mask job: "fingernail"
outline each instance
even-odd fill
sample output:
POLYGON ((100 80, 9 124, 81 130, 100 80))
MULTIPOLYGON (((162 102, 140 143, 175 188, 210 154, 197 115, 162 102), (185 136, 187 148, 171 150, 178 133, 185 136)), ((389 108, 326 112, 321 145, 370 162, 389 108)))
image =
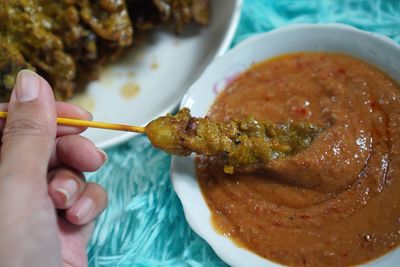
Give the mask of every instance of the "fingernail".
POLYGON ((103 159, 103 163, 106 163, 108 160, 108 156, 105 151, 99 148, 97 149, 100 154, 102 155, 103 159))
POLYGON ((82 197, 82 198, 78 200, 78 201, 75 205, 75 211, 74 213, 78 220, 81 221, 86 217, 88 216, 91 211, 93 207, 93 201, 91 198, 87 197, 82 197))
POLYGON ((39 76, 35 73, 29 70, 23 70, 18 73, 17 77, 16 86, 16 97, 19 103, 20 102, 25 102, 34 100, 38 97, 40 89, 40 85, 39 76))
POLYGON ((77 191, 78 187, 77 183, 73 180, 72 179, 69 179, 62 181, 58 187, 55 191, 62 195, 63 199, 64 199, 63 201, 66 205, 70 201, 72 197, 77 191))

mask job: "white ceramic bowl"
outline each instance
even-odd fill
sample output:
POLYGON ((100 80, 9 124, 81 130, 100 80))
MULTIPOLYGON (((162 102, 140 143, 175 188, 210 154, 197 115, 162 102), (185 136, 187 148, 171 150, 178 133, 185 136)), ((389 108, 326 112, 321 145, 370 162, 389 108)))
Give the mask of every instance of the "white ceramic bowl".
MULTIPOLYGON (((246 40, 224 55, 214 60, 197 81, 189 90, 180 105, 190 108, 194 116, 205 116, 213 102, 218 92, 224 88, 229 78, 248 69, 252 64, 282 54, 301 51, 331 51, 347 53, 377 66, 391 76, 394 80, 400 81, 400 46, 390 39, 379 34, 362 31, 355 28, 339 24, 314 25, 302 24, 277 29, 270 32, 254 36, 246 40)), ((193 158, 182 158, 174 157, 171 170, 173 186, 183 205, 186 218, 193 230, 208 242, 220 258, 232 266, 254 267, 261 266, 280 266, 275 263, 264 259, 249 251, 237 246, 229 239, 217 233, 211 225, 211 215, 202 195, 195 175, 193 158)), ((399 266, 400 260, 400 248, 363 266, 399 266)))

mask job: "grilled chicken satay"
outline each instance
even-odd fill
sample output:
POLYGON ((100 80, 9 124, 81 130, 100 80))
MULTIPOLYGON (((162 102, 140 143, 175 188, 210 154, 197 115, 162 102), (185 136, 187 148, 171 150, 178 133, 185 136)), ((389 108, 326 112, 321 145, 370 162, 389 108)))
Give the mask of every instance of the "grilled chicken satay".
POLYGON ((233 173, 235 168, 267 163, 272 160, 295 154, 309 146, 313 140, 322 130, 322 128, 310 123, 297 123, 277 124, 270 122, 261 122, 250 117, 245 120, 231 120, 224 122, 214 122, 207 118, 195 118, 191 117, 189 109, 183 107, 175 116, 169 115, 155 119, 146 126, 146 134, 154 146, 174 155, 183 156, 187 156, 194 152, 200 155, 211 156, 216 156, 223 161, 225 173, 233 173))

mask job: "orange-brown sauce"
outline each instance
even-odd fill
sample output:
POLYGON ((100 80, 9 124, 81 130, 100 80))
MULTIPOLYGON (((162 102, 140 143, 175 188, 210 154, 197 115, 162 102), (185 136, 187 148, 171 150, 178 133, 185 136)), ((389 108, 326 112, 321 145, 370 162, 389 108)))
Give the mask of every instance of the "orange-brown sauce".
POLYGON ((376 68, 361 61, 342 54, 318 53, 295 53, 257 64, 239 76, 220 94, 208 114, 215 122, 235 118, 244 118, 251 114, 258 120, 271 120, 276 122, 305 121, 324 125, 326 129, 308 149, 294 156, 272 162, 260 173, 227 175, 210 159, 203 157, 197 158, 197 173, 202 192, 213 214, 213 223, 218 230, 248 249, 263 257, 280 263, 297 266, 342 266, 362 263, 380 256, 398 246, 400 242, 400 93, 398 85, 376 68))

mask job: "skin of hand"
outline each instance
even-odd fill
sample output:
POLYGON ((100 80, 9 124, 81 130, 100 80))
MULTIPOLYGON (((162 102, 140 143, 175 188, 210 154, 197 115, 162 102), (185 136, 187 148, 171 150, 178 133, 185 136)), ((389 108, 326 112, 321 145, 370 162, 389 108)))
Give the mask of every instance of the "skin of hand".
POLYGON ((107 156, 90 141, 79 134, 86 129, 56 125, 56 116, 91 120, 91 114, 75 105, 55 102, 50 85, 42 78, 31 71, 23 70, 18 74, 15 88, 8 104, 0 104, 0 110, 8 110, 7 122, 0 121, 2 139, 0 151, 0 266, 18 267, 27 266, 35 267, 56 266, 83 267, 87 265, 86 247, 91 234, 93 221, 105 208, 108 202, 106 193, 102 187, 94 183, 86 182, 82 173, 95 171, 105 163, 107 156))

